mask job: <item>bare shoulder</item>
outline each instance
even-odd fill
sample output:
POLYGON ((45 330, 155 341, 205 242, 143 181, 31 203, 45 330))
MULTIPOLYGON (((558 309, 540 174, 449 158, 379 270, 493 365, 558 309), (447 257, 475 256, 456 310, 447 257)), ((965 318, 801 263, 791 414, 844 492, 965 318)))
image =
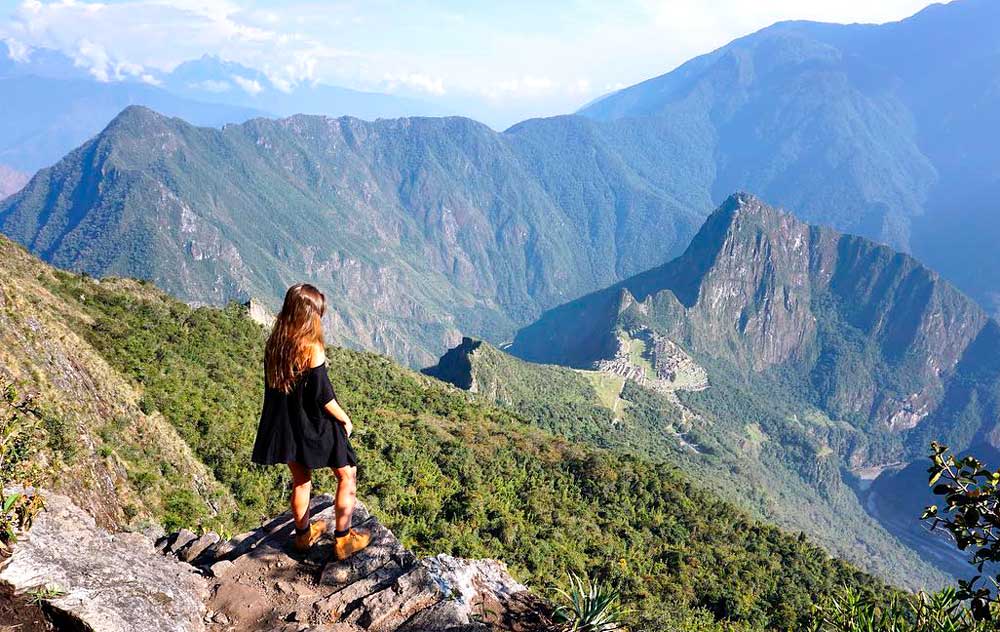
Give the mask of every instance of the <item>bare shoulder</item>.
POLYGON ((312 355, 311 358, 310 366, 314 367, 318 367, 326 362, 326 357, 325 350, 322 344, 316 344, 312 345, 311 350, 312 355))

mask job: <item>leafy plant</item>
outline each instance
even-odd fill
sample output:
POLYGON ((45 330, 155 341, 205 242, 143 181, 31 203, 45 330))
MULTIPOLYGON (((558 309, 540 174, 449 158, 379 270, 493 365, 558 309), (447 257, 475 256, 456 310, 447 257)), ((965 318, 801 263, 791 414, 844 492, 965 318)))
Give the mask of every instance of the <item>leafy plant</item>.
POLYGON ((12 382, 0 375, 0 552, 7 550, 15 541, 18 530, 28 528, 34 516, 41 507, 42 501, 40 495, 9 491, 8 486, 32 487, 39 479, 42 470, 32 458, 40 447, 43 434, 30 398, 20 397, 12 382))
MULTIPOLYGON (((922 515, 922 519, 931 522, 931 529, 943 528, 950 534, 959 550, 972 550, 970 561, 980 574, 969 580, 959 581, 958 598, 969 601, 973 616, 980 621, 993 620, 992 604, 997 604, 996 593, 984 584, 982 574, 987 563, 1000 561, 1000 470, 992 471, 974 456, 960 457, 949 453, 948 446, 932 442, 930 457, 932 464, 928 471, 934 494, 945 498, 943 511, 936 505, 927 506, 922 515)), ((999 577, 990 579, 996 589, 999 585, 999 577)))
POLYGON ((29 605, 41 606, 46 601, 64 596, 68 593, 58 585, 50 585, 48 586, 43 586, 27 591, 29 605))
POLYGON ((554 616, 565 623, 564 629, 570 632, 609 632, 625 629, 628 612, 620 606, 620 593, 609 586, 595 582, 585 575, 581 577, 572 572, 569 577, 570 590, 555 589, 563 602, 555 609, 554 616))
POLYGON ((985 632, 994 628, 988 623, 976 620, 964 606, 959 591, 949 588, 936 593, 919 593, 915 595, 896 593, 878 596, 866 595, 847 587, 840 595, 828 597, 816 606, 812 632, 985 632))

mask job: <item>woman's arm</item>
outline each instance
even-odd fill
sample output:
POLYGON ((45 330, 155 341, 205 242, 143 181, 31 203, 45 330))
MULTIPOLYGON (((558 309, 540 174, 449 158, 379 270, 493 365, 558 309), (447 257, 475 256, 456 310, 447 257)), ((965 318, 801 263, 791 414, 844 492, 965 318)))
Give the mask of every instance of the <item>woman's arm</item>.
POLYGON ((325 407, 328 413, 334 417, 339 423, 341 423, 348 437, 352 434, 353 426, 350 418, 346 412, 342 408, 335 398, 327 403, 325 407))
MULTIPOLYGON (((350 416, 342 409, 335 397, 325 405, 326 411, 338 421, 343 427, 348 437, 352 434, 353 427, 350 416)), ((317 367, 326 362, 325 351, 321 345, 316 345, 313 350, 312 366, 317 367)))

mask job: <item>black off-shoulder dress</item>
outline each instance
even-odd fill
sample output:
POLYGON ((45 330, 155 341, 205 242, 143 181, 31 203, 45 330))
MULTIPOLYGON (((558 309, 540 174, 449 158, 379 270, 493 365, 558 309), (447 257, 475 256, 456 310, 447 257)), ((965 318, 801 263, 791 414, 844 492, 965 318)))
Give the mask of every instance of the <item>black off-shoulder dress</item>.
POLYGON ((326 363, 305 371, 299 378, 294 388, 287 394, 265 386, 264 402, 252 455, 252 462, 267 465, 297 462, 311 469, 326 467, 338 468, 357 465, 356 456, 342 425, 325 410, 325 405, 336 397, 328 376, 327 367, 326 363))

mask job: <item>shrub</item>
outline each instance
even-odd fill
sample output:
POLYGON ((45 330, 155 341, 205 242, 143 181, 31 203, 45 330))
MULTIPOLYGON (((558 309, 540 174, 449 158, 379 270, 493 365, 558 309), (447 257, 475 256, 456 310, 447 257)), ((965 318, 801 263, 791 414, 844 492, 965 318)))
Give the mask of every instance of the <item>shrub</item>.
POLYGON ((967 581, 959 581, 958 598, 969 601, 975 620, 988 621, 993 619, 993 608, 998 602, 995 592, 982 584, 982 574, 985 564, 1000 561, 1000 470, 991 471, 974 456, 961 457, 951 454, 947 446, 932 442, 930 458, 933 464, 927 469, 934 494, 944 498, 944 510, 935 505, 927 506, 921 518, 930 522, 933 529, 942 528, 949 532, 959 551, 973 550, 970 561, 979 574, 967 581))
POLYGON ((33 487, 38 481, 42 470, 33 459, 41 445, 44 435, 30 399, 21 397, 11 382, 0 375, 0 551, 6 551, 15 540, 17 531, 26 529, 41 506, 41 499, 39 495, 6 491, 9 486, 33 487))
POLYGON ((562 602, 555 610, 555 618, 564 622, 567 632, 611 632, 624 629, 627 612, 620 606, 620 592, 606 585, 594 582, 588 577, 571 574, 569 578, 570 590, 557 589, 556 591, 562 602))

